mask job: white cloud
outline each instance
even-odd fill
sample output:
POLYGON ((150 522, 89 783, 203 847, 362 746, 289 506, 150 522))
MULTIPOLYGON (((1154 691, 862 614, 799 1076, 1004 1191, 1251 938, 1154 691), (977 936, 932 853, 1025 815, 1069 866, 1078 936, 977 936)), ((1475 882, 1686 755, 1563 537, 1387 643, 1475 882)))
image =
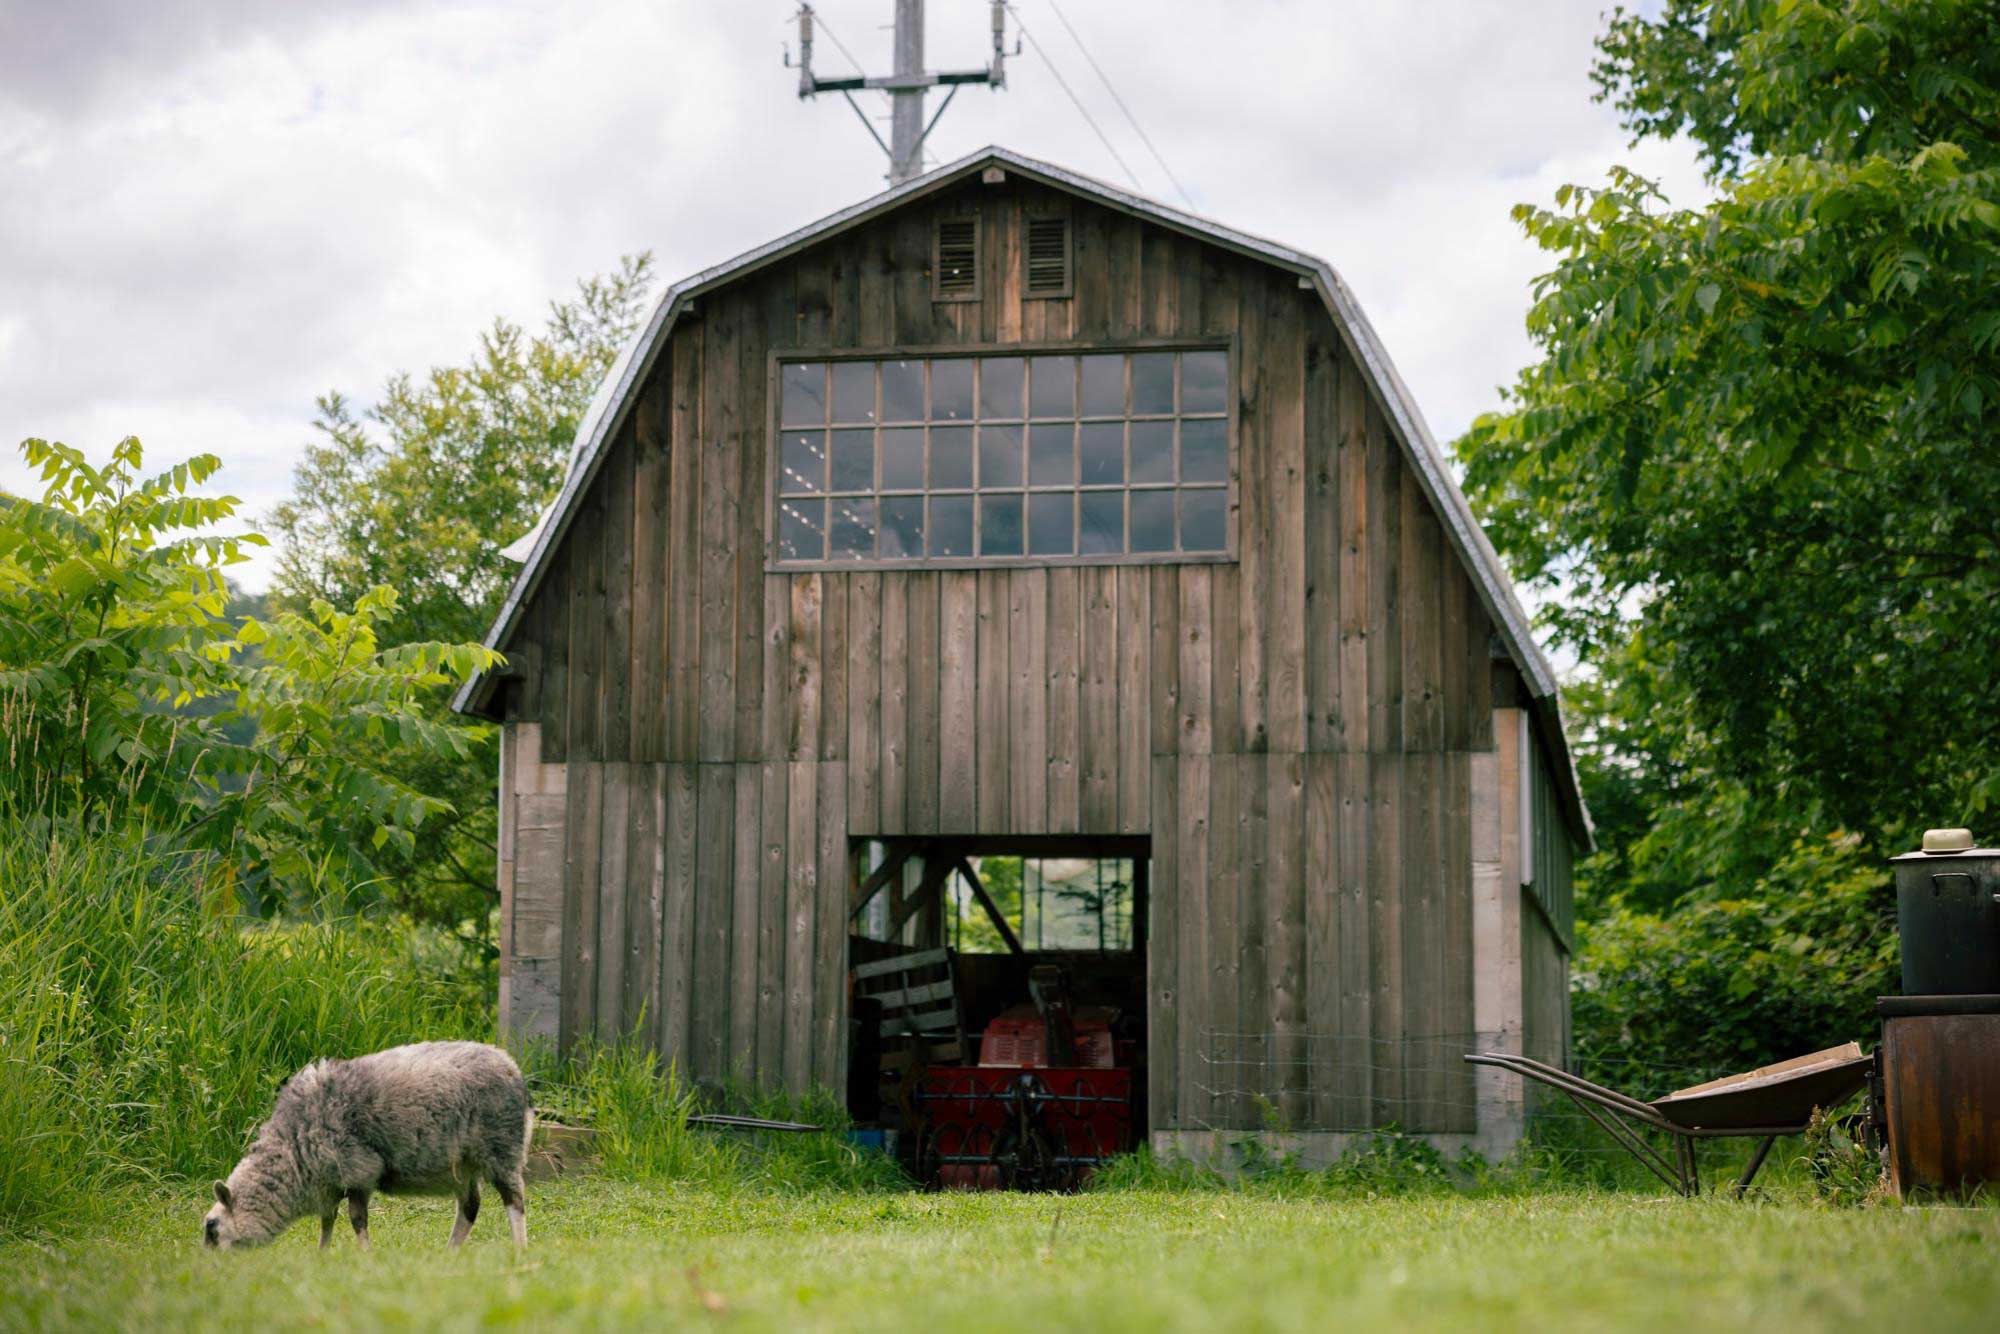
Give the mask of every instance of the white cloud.
MULTIPOLYGON (((367 402, 391 371, 461 359, 494 313, 531 322, 576 279, 649 247, 668 278, 697 270, 879 189, 881 155, 836 97, 802 104, 778 51, 792 37, 792 0, 491 0, 313 0, 83 0, 61 5, 0 0, 0 441, 51 435, 97 453, 136 431, 159 462, 206 448, 225 457, 224 483, 260 512, 283 495, 318 392, 337 387, 367 402)), ((1546 265, 1507 218, 1508 207, 1628 161, 1689 195, 1700 186, 1690 153, 1672 144, 1631 149, 1587 81, 1600 0, 1198 4, 1061 0, 1066 12, 1204 213, 1326 256, 1355 287, 1442 438, 1460 431, 1532 352, 1520 328, 1530 279, 1546 265)), ((942 160, 995 141, 1115 182, 1125 176, 1032 50, 1009 62, 1009 90, 961 92, 930 148, 942 160)), ((1152 194, 1172 202, 1175 192, 1104 92, 1046 0, 1019 0, 1020 16, 1152 194)), ((845 68, 827 26, 877 72, 888 67, 888 0, 822 0, 821 71, 845 68)), ((928 15, 932 65, 981 65, 988 33, 981 0, 935 0, 928 15)), ((28 481, 12 456, 0 458, 0 487, 28 481)))

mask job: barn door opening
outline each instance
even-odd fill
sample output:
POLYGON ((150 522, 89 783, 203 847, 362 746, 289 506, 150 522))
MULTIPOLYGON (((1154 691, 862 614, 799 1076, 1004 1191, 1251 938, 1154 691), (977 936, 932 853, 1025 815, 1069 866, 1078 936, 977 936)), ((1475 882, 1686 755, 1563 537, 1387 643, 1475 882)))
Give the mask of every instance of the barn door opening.
POLYGON ((881 1133, 884 1143, 926 1184, 962 1187, 1073 1188, 1103 1160, 1142 1141, 1146 1132, 1146 940, 1149 840, 1144 837, 1041 836, 1005 838, 902 838, 858 840, 849 952, 851 1004, 848 1103, 857 1125, 881 1133))

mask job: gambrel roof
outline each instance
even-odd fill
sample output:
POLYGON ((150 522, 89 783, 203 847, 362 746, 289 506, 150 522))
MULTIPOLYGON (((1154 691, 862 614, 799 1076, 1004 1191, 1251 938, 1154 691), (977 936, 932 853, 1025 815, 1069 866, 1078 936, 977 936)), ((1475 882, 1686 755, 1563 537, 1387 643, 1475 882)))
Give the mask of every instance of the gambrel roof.
MULTIPOLYGON (((1319 295, 1344 343, 1360 367, 1493 624, 1509 658, 1526 682, 1574 832, 1583 846, 1590 847, 1590 829, 1561 727, 1557 676, 1532 636, 1530 624, 1497 553, 1470 509, 1412 396, 1352 292, 1329 264, 1314 256, 999 147, 988 147, 681 280, 662 293, 643 326, 614 363, 579 427, 565 485, 536 528, 515 545, 525 547, 524 564, 484 642, 503 652, 526 606, 678 319, 700 296, 845 231, 995 168, 1295 273, 1319 295)), ((493 684, 488 673, 465 684, 453 701, 454 710, 473 713, 483 706, 493 684)))

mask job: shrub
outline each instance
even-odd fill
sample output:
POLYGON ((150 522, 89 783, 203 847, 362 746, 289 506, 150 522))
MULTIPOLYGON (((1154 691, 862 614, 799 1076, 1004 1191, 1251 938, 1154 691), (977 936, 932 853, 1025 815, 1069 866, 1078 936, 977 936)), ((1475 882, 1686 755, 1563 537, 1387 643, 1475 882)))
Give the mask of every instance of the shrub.
POLYGON ((1665 915, 1623 907, 1585 927, 1572 996, 1578 1060, 1585 1073, 1636 1095, 1652 1097, 1686 1081, 1672 1073, 1692 1065, 1727 1072, 1826 1047, 1873 1030, 1873 997, 1895 990, 1898 954, 1892 895, 1886 870, 1854 834, 1800 835, 1765 875, 1746 885, 1712 885, 1665 915))
POLYGON ((21 452, 46 485, 39 501, 0 494, 0 725, 7 763, 0 770, 0 802, 31 819, 44 845, 72 824, 145 826, 223 863, 249 907, 291 904, 330 878, 353 890, 378 873, 372 854, 411 846, 415 829, 450 806, 400 780, 383 762, 392 744, 462 759, 478 729, 427 716, 433 695, 499 660, 478 644, 414 643, 381 649, 376 627, 396 613, 397 596, 385 586, 364 593, 345 611, 323 602, 265 620, 228 617, 225 573, 261 536, 217 534, 238 507, 234 497, 199 494, 221 464, 203 455, 148 477, 139 441, 128 437, 99 469, 69 446, 30 439, 21 452))

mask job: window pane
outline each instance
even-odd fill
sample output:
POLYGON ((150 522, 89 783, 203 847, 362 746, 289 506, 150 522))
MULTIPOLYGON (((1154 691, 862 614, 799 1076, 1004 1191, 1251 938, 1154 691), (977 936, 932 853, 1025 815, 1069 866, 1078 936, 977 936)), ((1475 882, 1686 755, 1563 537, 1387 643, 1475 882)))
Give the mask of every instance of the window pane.
POLYGON ((1019 487, 1023 484, 1021 427, 982 425, 979 429, 979 484, 982 488, 999 487, 1019 487))
POLYGON ((1019 419, 1022 415, 1025 361, 1021 358, 990 358, 980 361, 980 415, 982 419, 1019 419))
POLYGON ((1030 393, 1031 415, 1038 418, 1074 416, 1076 364, 1075 357, 1037 357, 1032 360, 1030 393))
POLYGON ((1130 492, 1131 524, 1130 550, 1134 552, 1165 552, 1174 550, 1174 492, 1170 490, 1142 490, 1130 492))
POLYGON ((1081 414, 1087 416, 1122 416, 1125 409, 1124 381, 1125 377, 1125 359, 1122 354, 1085 356, 1081 358, 1081 414))
POLYGON ((872 429, 851 429, 831 431, 831 481, 829 489, 833 491, 866 491, 874 488, 874 433, 872 429))
POLYGON ((1229 451, 1227 413, 1233 388, 1227 352, 1208 350, 987 356, 780 363, 777 559, 792 562, 1143 555, 1227 551, 1229 451))
POLYGON ((915 360, 884 362, 882 368, 882 420, 886 422, 913 422, 923 420, 923 362, 915 360))
POLYGON ((837 423, 871 422, 875 420, 875 362, 834 362, 831 376, 832 388, 833 421, 837 423))
POLYGON ((1139 415, 1166 414, 1174 411, 1173 390, 1173 372, 1175 353, 1137 353, 1132 356, 1132 412, 1139 415))
POLYGON ((1124 552, 1124 491, 1107 491, 1080 493, 1080 555, 1097 555, 1124 552))
POLYGON ((923 523, 924 501, 921 496, 886 498, 881 503, 881 528, 880 555, 883 559, 920 558, 923 554, 923 523))
POLYGON ((832 502, 833 518, 831 533, 831 558, 836 560, 872 558, 875 553, 876 501, 871 497, 840 499, 832 502))
POLYGON ((934 427, 930 431, 930 467, 929 484, 931 489, 970 488, 973 484, 973 427, 934 427))
POLYGON ((1171 483, 1174 479, 1173 438, 1175 428, 1171 421, 1143 421, 1131 423, 1131 483, 1171 483))
POLYGON ((1180 480, 1184 482, 1221 482, 1227 479, 1226 421, 1222 419, 1199 419, 1181 421, 1181 467, 1180 480))
POLYGON ((1181 413, 1225 412, 1227 408, 1227 352, 1217 351, 1185 352, 1182 356, 1181 413))
POLYGON ((931 363, 930 421, 970 421, 972 417, 974 364, 971 360, 942 360, 931 363))
POLYGON ((1031 485, 1075 485, 1075 426, 1069 422, 1058 425, 1036 425, 1030 428, 1029 480, 1031 485))
POLYGON ((1080 481, 1087 485, 1112 485, 1124 481, 1124 423, 1085 423, 1080 428, 1080 481))
POLYGON ((924 431, 922 427, 886 428, 881 432, 881 487, 885 490, 918 490, 924 487, 924 431))
POLYGON ((929 502, 928 554, 932 557, 966 557, 973 554, 973 498, 966 495, 932 497, 929 502))
POLYGON ((803 425, 822 424, 826 421, 826 367, 824 363, 785 364, 781 370, 782 388, 782 423, 788 425, 803 425))
POLYGON ((825 501, 790 498, 780 502, 779 529, 779 552, 781 560, 820 560, 824 558, 823 534, 825 501))
POLYGON ((1180 491, 1181 529, 1181 547, 1188 551, 1222 551, 1226 546, 1225 513, 1226 493, 1221 487, 1180 491))
POLYGON ((1065 492, 1039 493, 1030 496, 1029 551, 1036 555, 1073 555, 1075 548, 1075 492, 1065 492))
POLYGON ((1017 556, 1022 553, 1022 507, 1020 494, 982 496, 980 500, 980 555, 1017 556))
POLYGON ((780 492, 785 494, 818 493, 825 489, 826 465, 826 435, 825 431, 795 432, 785 434, 781 450, 780 492))

